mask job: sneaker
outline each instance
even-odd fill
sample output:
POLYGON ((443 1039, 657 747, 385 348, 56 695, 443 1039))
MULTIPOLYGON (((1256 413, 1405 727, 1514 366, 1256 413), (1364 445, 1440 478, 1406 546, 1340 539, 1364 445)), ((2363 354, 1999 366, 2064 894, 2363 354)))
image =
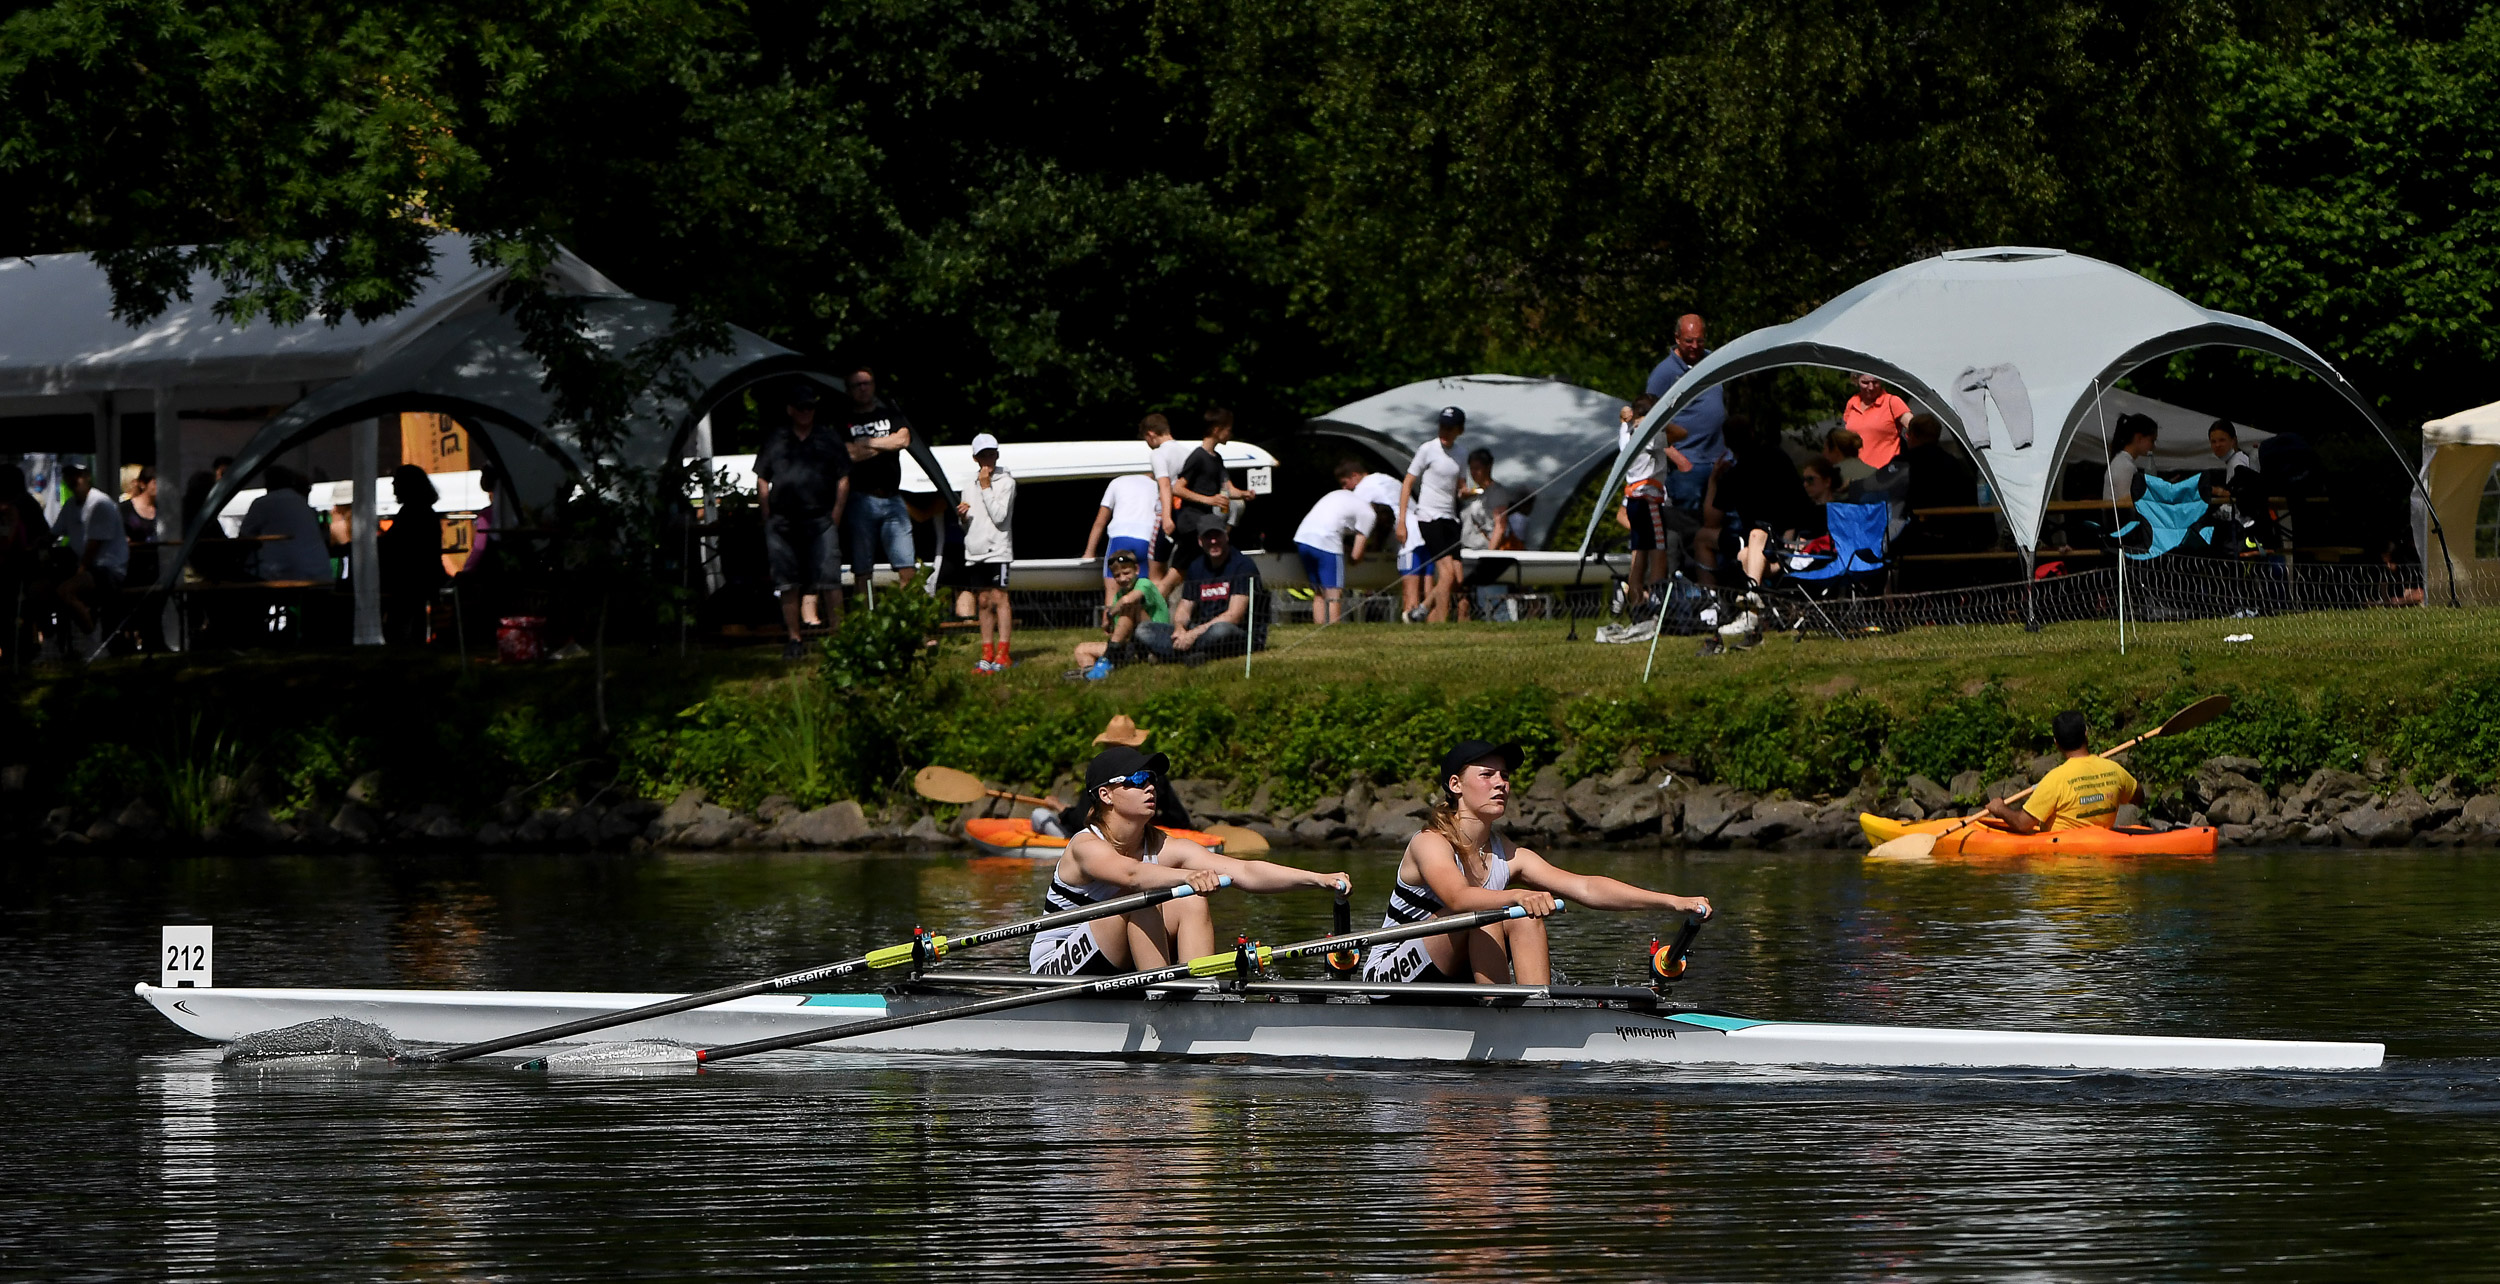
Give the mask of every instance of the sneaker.
POLYGON ((802 660, 805 656, 806 648, 802 641, 796 639, 786 640, 782 652, 782 658, 786 661, 795 661, 802 660))
POLYGON ((1595 632, 1594 639, 1597 643, 1606 644, 1618 643, 1622 640, 1621 635, 1625 626, 1609 623, 1598 627, 1595 632))
POLYGON ((1705 635, 1697 651, 1697 657, 1707 657, 1719 655, 1725 652, 1725 647, 1720 637, 1716 633, 1705 635))
POLYGON ((1406 622, 1411 624, 1424 622, 1430 610, 1430 603, 1420 603, 1413 608, 1405 612, 1403 617, 1406 622))
POLYGON ((1647 619, 1639 620, 1626 625, 1617 634, 1616 641, 1626 643, 1646 642, 1655 637, 1658 631, 1658 621, 1654 616, 1647 619))
POLYGON ((977 661, 974 667, 977 674, 992 674, 1000 671, 1000 666, 988 659, 982 659, 977 661))
POLYGON ((1098 681, 1107 679, 1113 671, 1113 667, 1107 659, 1101 659, 1085 672, 1085 677, 1089 680, 1098 681))

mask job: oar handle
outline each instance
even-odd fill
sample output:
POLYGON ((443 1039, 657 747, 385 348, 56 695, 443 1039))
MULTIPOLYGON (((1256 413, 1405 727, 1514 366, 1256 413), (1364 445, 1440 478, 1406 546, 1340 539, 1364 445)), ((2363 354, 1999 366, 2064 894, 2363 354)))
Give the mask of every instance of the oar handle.
POLYGON ((991 797, 1033 806, 1048 807, 1056 807, 1060 805, 1053 799, 1026 795, 1005 790, 984 786, 985 792, 991 797))

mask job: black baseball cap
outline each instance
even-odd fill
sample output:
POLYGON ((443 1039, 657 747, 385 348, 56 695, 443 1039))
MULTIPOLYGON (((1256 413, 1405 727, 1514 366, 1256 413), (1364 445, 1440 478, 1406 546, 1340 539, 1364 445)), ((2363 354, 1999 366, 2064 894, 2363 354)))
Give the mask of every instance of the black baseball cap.
POLYGON ((1133 746, 1114 745, 1097 754, 1086 766, 1085 789, 1089 796, 1104 785, 1142 770, 1154 772, 1157 776, 1168 778, 1169 766, 1167 755, 1159 752, 1149 753, 1133 746))
POLYGON ((819 403, 820 395, 816 382, 806 379, 799 379, 793 381, 786 394, 784 404, 788 406, 813 407, 819 403))
POLYGON ((1454 425, 1464 427, 1466 423, 1466 415, 1462 408, 1450 406, 1440 410, 1438 414, 1438 422, 1440 426, 1445 427, 1454 425))
POLYGON ((1445 800, 1455 806, 1455 798, 1447 790, 1447 781, 1470 764, 1488 757, 1500 757, 1507 772, 1517 772, 1523 760, 1523 750, 1515 743, 1498 744, 1476 739, 1461 742, 1442 757, 1436 784, 1445 800))

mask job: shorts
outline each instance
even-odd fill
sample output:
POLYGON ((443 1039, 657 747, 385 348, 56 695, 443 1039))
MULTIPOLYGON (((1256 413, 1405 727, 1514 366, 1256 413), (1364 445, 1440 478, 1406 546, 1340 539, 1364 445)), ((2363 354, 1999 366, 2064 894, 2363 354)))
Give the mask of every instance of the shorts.
POLYGON ((1456 980, 1440 970, 1432 961, 1423 940, 1412 939, 1375 946, 1367 953, 1359 977, 1364 982, 1408 983, 1413 982, 1451 982, 1456 980))
POLYGON ((852 493, 845 515, 845 526, 852 543, 852 569, 856 580, 865 586, 882 552, 886 565, 898 572, 909 572, 916 564, 911 522, 903 501, 899 498, 852 493))
POLYGON ((808 518, 777 515, 767 522, 765 531, 768 566, 775 588, 784 593, 839 589, 842 582, 839 538, 829 518, 808 518))
POLYGON ((1426 576, 1430 570, 1431 564, 1421 548, 1407 550, 1402 550, 1399 555, 1398 567, 1401 577, 1414 578, 1426 576))
POLYGON ((1142 571, 1154 559, 1152 553, 1158 542, 1135 537, 1115 536, 1110 539, 1103 561, 1103 578, 1107 580, 1116 578, 1110 568, 1111 557, 1121 551, 1128 551, 1136 557, 1142 571))
POLYGON ((1029 970, 1036 975, 1063 976, 1116 975, 1120 970, 1109 961, 1094 936, 1090 924, 1079 924, 1066 929, 1037 936, 1029 949, 1029 970))
POLYGON ((1174 569, 1184 572, 1202 556, 1199 541, 1199 532, 1196 528, 1184 527, 1172 535, 1165 564, 1174 569))
POLYGON ((1342 554, 1323 550, 1310 545, 1297 542, 1296 549, 1305 573, 1312 586, 1324 589, 1341 589, 1343 585, 1345 560, 1342 554))
POLYGON ((1152 542, 1150 560, 1152 564, 1170 565, 1175 548, 1175 540, 1172 534, 1158 526, 1158 530, 1152 542))
POLYGON ((1626 497, 1624 506, 1630 527, 1629 547, 1637 552, 1666 548, 1665 502, 1662 495, 1643 493, 1626 497))
POLYGON ((1422 551, 1428 561, 1458 557, 1461 546, 1461 527, 1456 518, 1425 520, 1421 523, 1422 551))
POLYGON ((1007 589, 1011 564, 1004 562, 973 562, 965 564, 962 581, 958 587, 980 590, 995 589, 1007 589))

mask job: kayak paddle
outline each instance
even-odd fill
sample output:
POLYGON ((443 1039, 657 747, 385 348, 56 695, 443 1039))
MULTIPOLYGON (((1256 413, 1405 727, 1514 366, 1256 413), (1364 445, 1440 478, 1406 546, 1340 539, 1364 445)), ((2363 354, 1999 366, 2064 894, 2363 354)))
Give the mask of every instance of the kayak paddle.
MULTIPOLYGON (((2201 726, 2228 710, 2232 700, 2227 694, 2206 697, 2177 712, 2159 726, 2108 750, 2102 756, 2108 757, 2123 753, 2150 739, 2183 733, 2201 726)), ((1908 833, 1879 844, 1868 853, 1871 859, 1921 859, 1930 856, 1940 839, 1984 818, 1988 813, 1983 810, 1942 831, 1908 833)), ((2036 783, 2008 796, 2001 801, 2012 803, 2027 797, 2037 788, 2036 783)))
MULTIPOLYGON (((771 993, 868 970, 902 966, 922 957, 935 961, 949 952, 1031 935, 1054 928, 1126 913, 1194 895, 1194 888, 1186 883, 1054 913, 956 938, 934 935, 916 936, 913 942, 884 947, 857 958, 645 1005, 456 1047, 439 1053, 411 1055, 409 1061, 427 1063, 454 1062, 761 994, 771 993)), ((1219 876, 1219 886, 1230 886, 1230 878, 1219 876)))
POLYGON ((1268 853, 1271 849, 1269 843, 1254 830, 1241 826, 1224 823, 1211 823, 1202 831, 1221 840, 1223 854, 1234 856, 1254 856, 1268 853))
POLYGON ((1057 808, 1061 805, 1052 799, 1030 796, 990 787, 970 773, 947 767, 933 765, 922 768, 914 777, 914 790, 925 798, 938 802, 965 805, 984 802, 992 797, 1028 805, 1057 808))
MULTIPOLYGON (((824 1026, 788 1034, 706 1049, 655 1047, 637 1049, 636 1062, 690 1062, 708 1064, 737 1057, 917 1027, 954 1019, 990 1014, 1076 998, 1130 993, 1163 983, 1195 977, 1235 976, 1247 966, 1254 971, 1283 960, 1346 951, 1359 952, 1373 945, 1463 931, 1526 915, 1522 907, 1510 906, 1359 933, 1331 936, 1274 948, 1243 943, 1233 950, 1159 968, 1087 980, 1047 989, 951 1006, 933 1011, 824 1026)), ((550 1058, 524 1063, 523 1069, 547 1069, 550 1058)), ((587 1062, 607 1061, 594 1051, 585 1048, 587 1062)), ((1565 908, 1558 898, 1556 911, 1565 908)), ((1382 987, 1394 992, 1394 983, 1382 987)))

